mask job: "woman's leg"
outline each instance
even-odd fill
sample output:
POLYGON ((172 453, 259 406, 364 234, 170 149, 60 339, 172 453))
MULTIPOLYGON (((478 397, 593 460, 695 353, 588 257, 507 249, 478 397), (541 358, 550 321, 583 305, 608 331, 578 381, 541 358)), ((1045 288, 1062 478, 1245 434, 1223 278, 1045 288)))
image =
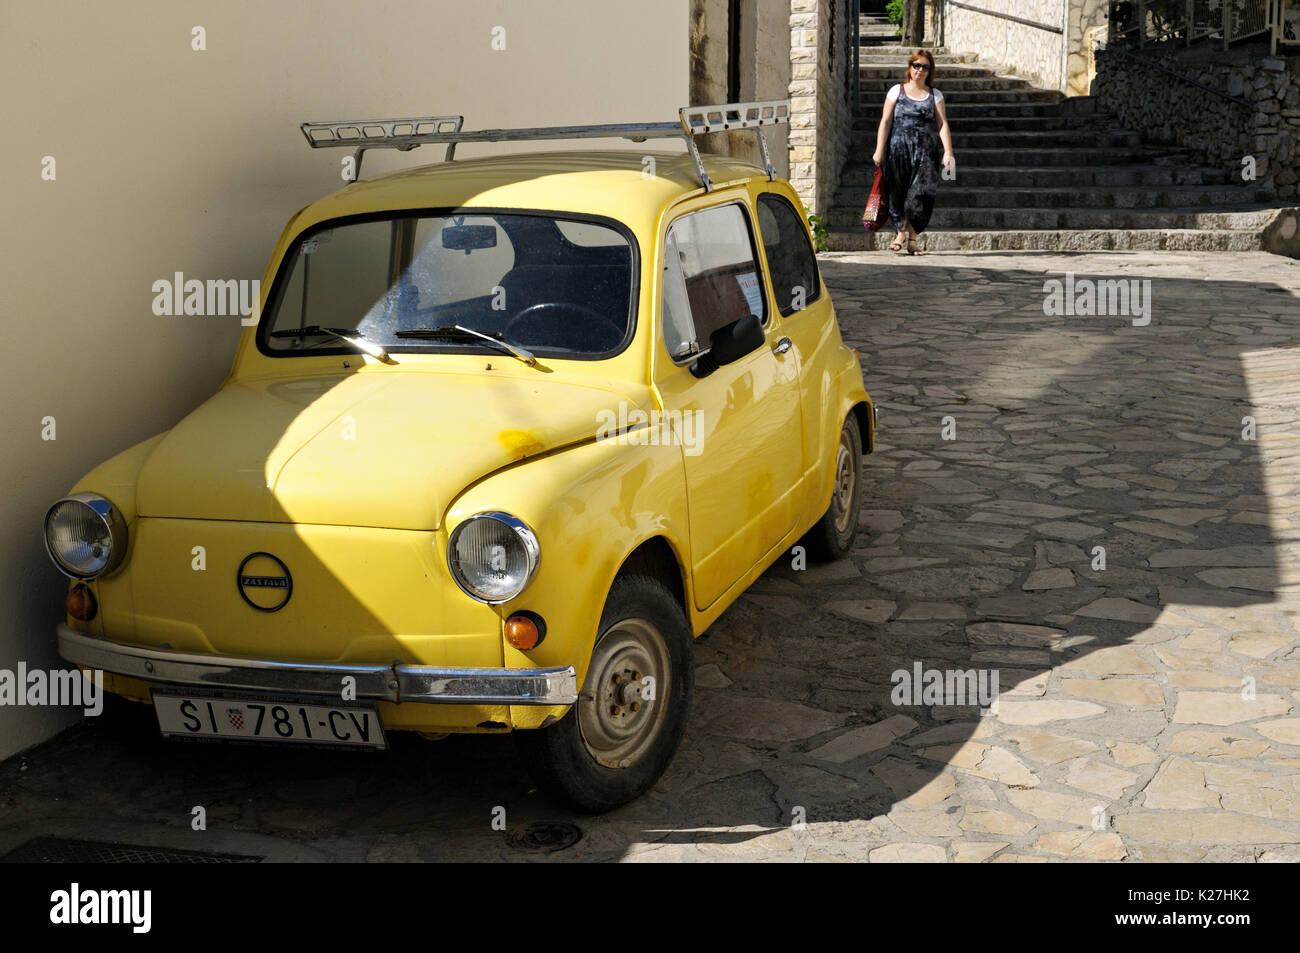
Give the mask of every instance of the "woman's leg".
POLYGON ((908 224, 908 238, 907 249, 909 254, 916 255, 922 255, 926 253, 918 248, 917 241, 919 234, 909 221, 908 224))
POLYGON ((888 210, 892 223, 896 230, 895 238, 889 247, 891 251, 902 252, 906 242, 905 202, 906 198, 906 184, 910 179, 912 172, 902 145, 891 140, 884 167, 886 196, 888 210))

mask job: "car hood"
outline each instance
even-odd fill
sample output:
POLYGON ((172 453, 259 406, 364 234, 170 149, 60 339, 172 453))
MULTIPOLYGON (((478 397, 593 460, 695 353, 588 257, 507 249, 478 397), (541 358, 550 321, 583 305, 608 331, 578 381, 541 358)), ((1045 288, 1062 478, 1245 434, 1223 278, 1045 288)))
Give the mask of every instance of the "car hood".
POLYGON ((473 481, 513 462, 595 437, 599 412, 626 400, 633 407, 643 403, 622 392, 594 384, 442 373, 389 373, 230 382, 165 435, 141 469, 137 493, 138 513, 145 517, 305 523, 435 530, 452 499, 473 481))

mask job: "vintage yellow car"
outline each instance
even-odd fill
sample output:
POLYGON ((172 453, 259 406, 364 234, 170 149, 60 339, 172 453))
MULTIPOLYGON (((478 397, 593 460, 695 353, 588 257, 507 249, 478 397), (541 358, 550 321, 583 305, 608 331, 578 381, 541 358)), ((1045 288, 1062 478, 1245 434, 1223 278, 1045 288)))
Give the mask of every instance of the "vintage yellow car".
POLYGON ((770 565, 799 542, 830 559, 849 552, 857 529, 863 453, 871 451, 875 419, 856 353, 844 345, 797 194, 771 170, 761 126, 788 121, 787 101, 683 108, 677 122, 464 132, 460 116, 303 124, 311 145, 355 147, 354 168, 368 148, 446 144, 445 162, 351 183, 291 217, 265 271, 256 322, 244 329, 230 374, 215 394, 174 427, 105 461, 51 507, 44 522, 48 553, 70 582, 58 646, 67 661, 103 673, 108 691, 152 706, 165 736, 383 748, 394 729, 430 735, 515 731, 522 757, 541 786, 586 811, 604 811, 645 793, 664 772, 683 734, 693 695, 692 642, 770 565), (565 151, 455 160, 458 142, 607 137, 682 137, 686 152, 565 151), (694 136, 723 129, 753 129, 762 145, 764 166, 699 153, 694 136))

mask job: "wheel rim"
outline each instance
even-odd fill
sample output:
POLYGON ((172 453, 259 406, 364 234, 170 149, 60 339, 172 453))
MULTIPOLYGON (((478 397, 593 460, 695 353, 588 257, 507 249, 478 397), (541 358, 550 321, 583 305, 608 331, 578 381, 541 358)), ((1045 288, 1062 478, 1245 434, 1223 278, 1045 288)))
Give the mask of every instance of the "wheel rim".
POLYGON ((660 734, 671 689, 671 670, 665 641, 655 625, 644 619, 627 619, 616 623, 598 640, 578 703, 578 722, 584 745, 597 762, 608 768, 627 768, 642 758, 660 734), (639 695, 646 675, 654 678, 654 699, 643 699, 639 695))
POLYGON ((850 520, 856 518, 852 505, 856 487, 856 469, 853 465, 853 457, 850 435, 842 430, 837 453, 835 483, 833 498, 835 528, 838 534, 844 535, 849 528, 850 520))

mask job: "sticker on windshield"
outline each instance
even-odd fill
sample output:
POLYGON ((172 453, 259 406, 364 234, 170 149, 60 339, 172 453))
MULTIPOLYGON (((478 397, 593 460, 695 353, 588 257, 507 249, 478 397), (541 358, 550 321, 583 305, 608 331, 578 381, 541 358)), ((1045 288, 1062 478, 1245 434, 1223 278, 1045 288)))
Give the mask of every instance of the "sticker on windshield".
POLYGON ((328 243, 331 236, 331 232, 328 231, 319 233, 311 239, 304 240, 301 244, 300 248, 303 255, 308 255, 314 253, 320 244, 328 243))
POLYGON ((757 276, 755 272, 751 272, 735 276, 753 315, 758 316, 762 315, 761 301, 757 276))

